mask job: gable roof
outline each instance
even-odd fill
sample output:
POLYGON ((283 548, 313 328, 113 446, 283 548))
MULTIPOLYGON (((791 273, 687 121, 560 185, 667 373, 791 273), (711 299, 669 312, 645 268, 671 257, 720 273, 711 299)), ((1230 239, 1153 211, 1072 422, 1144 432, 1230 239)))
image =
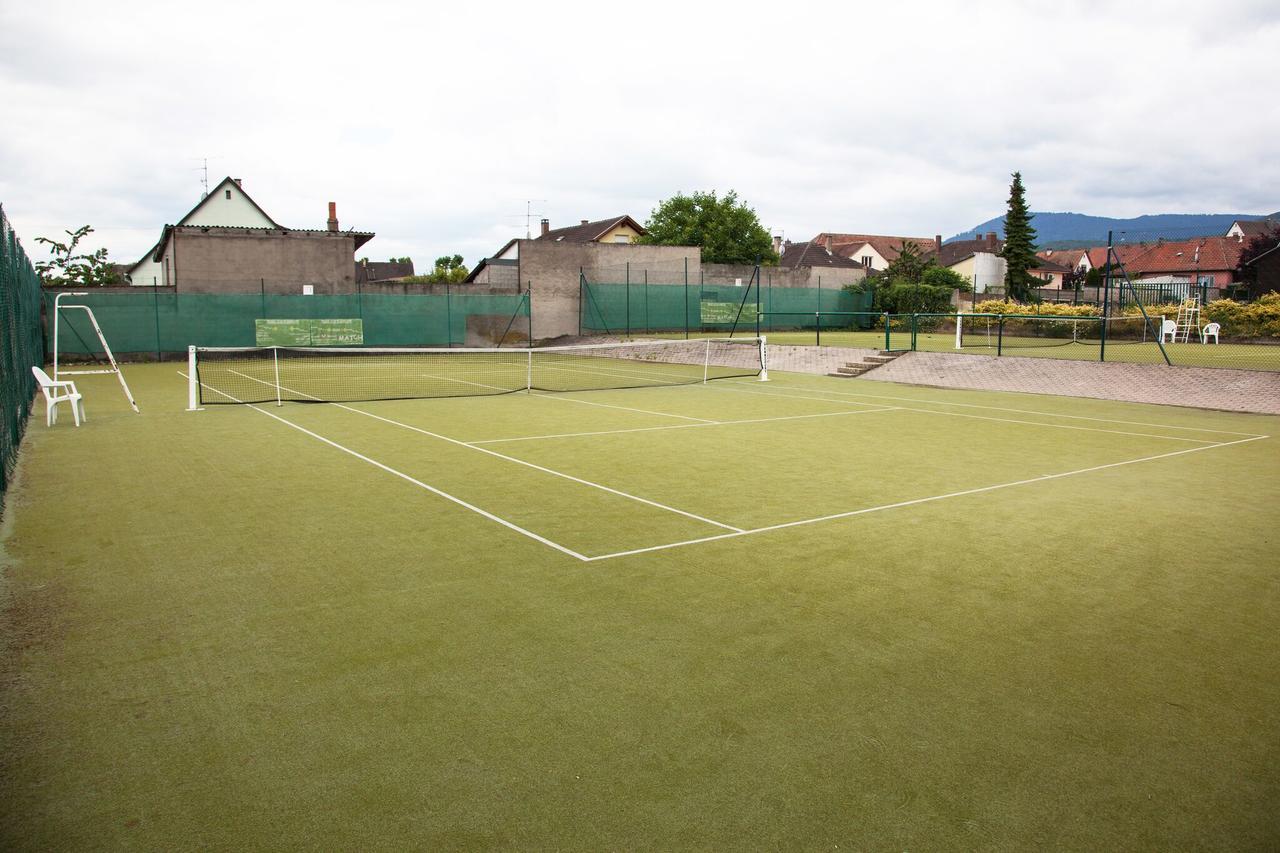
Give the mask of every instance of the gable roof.
POLYGON ((1088 262, 1089 256, 1089 250, 1081 248, 1072 249, 1047 249, 1036 253, 1040 260, 1061 266, 1070 271, 1074 271, 1080 267, 1082 263, 1088 262))
POLYGON ((534 238, 538 240, 547 240, 555 242, 585 243, 596 242, 608 232, 621 225, 627 225, 642 235, 648 233, 643 227, 628 215, 622 215, 608 219, 585 222, 578 225, 551 230, 534 238))
POLYGON ((1129 273, 1156 273, 1230 271, 1236 269, 1245 244, 1233 238, 1223 237, 1202 237, 1184 241, 1159 242, 1149 245, 1131 248, 1132 255, 1121 254, 1121 260, 1129 273))
POLYGON ((361 284, 365 283, 390 280, 414 275, 414 268, 412 262, 382 262, 368 261, 364 262, 356 261, 355 266, 355 281, 361 284))
POLYGON ((961 240, 945 243, 937 253, 937 262, 944 267, 951 267, 981 252, 996 254, 1003 250, 1004 242, 993 235, 987 238, 970 240, 961 240))
POLYGON ((923 254, 930 253, 935 243, 935 237, 909 237, 886 235, 878 235, 822 232, 811 241, 822 245, 826 239, 831 238, 833 252, 853 259, 862 246, 869 245, 887 262, 891 262, 899 256, 904 242, 916 243, 923 254))
POLYGON ((1269 234, 1274 230, 1280 228, 1280 221, 1270 218, 1253 220, 1238 220, 1233 223, 1232 228, 1239 228, 1243 235, 1243 240, 1247 241, 1255 237, 1269 234))
POLYGON ((815 240, 806 242, 787 245, 781 255, 779 266, 794 269, 804 267, 852 268, 863 269, 863 264, 833 251, 829 251, 815 240))
POLYGON ((274 228, 288 230, 274 221, 252 198, 243 188, 238 180, 228 176, 221 181, 210 193, 203 198, 181 219, 176 224, 181 225, 189 224, 193 216, 207 205, 213 199, 226 190, 232 190, 244 197, 255 210, 274 228))

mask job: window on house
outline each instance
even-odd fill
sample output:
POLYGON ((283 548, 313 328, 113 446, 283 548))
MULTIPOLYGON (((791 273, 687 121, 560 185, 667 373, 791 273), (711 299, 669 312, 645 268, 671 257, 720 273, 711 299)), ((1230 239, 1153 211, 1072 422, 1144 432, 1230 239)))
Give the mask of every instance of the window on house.
POLYGON ((1201 287, 1210 287, 1214 285, 1214 276, 1211 274, 1199 274, 1197 277, 1197 285, 1201 287))
POLYGON ((872 263, 872 256, 862 256, 861 261, 862 265, 869 268, 872 263))
POLYGON ((613 241, 616 243, 630 243, 630 238, 625 235, 616 235, 613 241))
POLYGON ((229 189, 225 190, 225 198, 229 200, 231 197, 231 192, 229 189))

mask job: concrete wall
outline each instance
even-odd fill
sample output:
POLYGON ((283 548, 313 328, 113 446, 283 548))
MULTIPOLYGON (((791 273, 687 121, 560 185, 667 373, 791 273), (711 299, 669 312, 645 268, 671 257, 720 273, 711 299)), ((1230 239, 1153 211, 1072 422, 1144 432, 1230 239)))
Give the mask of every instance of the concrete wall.
POLYGON ((697 281, 696 275, 701 266, 700 247, 650 246, 600 243, 570 244, 536 240, 519 240, 519 281, 528 285, 532 294, 533 332, 535 339, 549 339, 578 333, 580 304, 580 270, 592 281, 622 281, 619 271, 628 269, 633 281, 643 281, 646 272, 653 283, 675 284, 677 274, 681 277, 687 259, 691 284, 697 281))
POLYGON ((204 231, 198 227, 181 227, 174 230, 164 253, 170 280, 181 293, 229 293, 258 292, 263 285, 268 293, 302 294, 304 285, 313 285, 315 294, 354 293, 354 237, 345 233, 264 231, 237 233, 230 231, 204 231))
POLYGON ((497 285, 516 287, 520 281, 519 276, 520 272, 518 264, 504 264, 486 263, 475 279, 474 284, 497 285))

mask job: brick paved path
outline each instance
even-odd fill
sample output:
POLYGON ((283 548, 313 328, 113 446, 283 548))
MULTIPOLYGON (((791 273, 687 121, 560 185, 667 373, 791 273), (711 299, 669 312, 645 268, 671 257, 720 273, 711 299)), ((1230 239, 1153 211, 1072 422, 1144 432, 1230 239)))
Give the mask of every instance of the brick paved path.
MULTIPOLYGON (((1015 391, 1274 414, 1280 414, 1280 372, 1254 371, 1062 360, 1043 358, 997 357, 962 354, 907 352, 891 363, 863 375, 862 379, 965 389, 1015 391)), ((770 369, 826 374, 845 362, 857 362, 874 350, 770 345, 769 350, 770 369)))

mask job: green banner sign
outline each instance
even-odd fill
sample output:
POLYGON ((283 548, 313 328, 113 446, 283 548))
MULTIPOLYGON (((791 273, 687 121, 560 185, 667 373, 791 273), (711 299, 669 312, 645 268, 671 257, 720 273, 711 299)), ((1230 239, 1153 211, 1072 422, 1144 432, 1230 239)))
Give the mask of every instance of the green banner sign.
POLYGON ((754 325, 756 321, 756 306, 754 300, 744 304, 737 302, 716 302, 702 301, 701 306, 701 322, 709 324, 733 324, 736 318, 739 325, 754 325))
POLYGON ((363 344, 363 325, 361 319, 256 319, 255 324, 256 345, 261 346, 330 346, 363 344))

